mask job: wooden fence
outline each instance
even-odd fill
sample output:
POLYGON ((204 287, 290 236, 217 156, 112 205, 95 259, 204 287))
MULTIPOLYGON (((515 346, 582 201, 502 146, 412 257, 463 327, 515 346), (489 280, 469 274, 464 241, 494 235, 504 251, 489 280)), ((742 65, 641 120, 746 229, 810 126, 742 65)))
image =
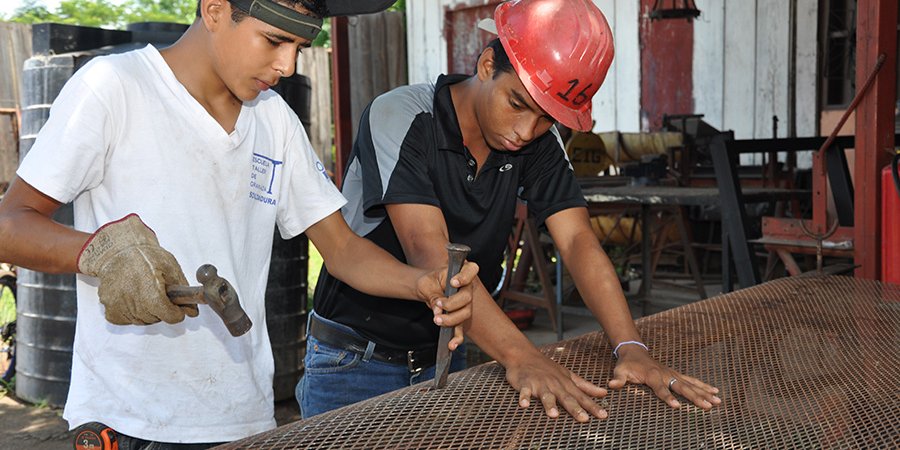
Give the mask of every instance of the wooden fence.
POLYGON ((349 56, 351 80, 351 112, 353 119, 353 136, 356 136, 359 120, 367 104, 377 96, 393 88, 407 83, 407 62, 405 22, 404 14, 400 12, 386 12, 377 14, 351 17, 348 23, 349 56))
POLYGON ((333 157, 333 147, 332 128, 333 116, 332 111, 331 64, 331 54, 330 49, 322 47, 315 47, 304 50, 298 59, 297 73, 310 77, 311 90, 310 109, 310 141, 319 158, 328 169, 333 171, 334 164, 333 157))
MULTIPOLYGON (((407 83, 406 40, 404 14, 399 12, 385 12, 378 14, 350 17, 348 25, 349 57, 349 67, 345 68, 351 75, 351 110, 354 138, 363 111, 370 101, 379 95, 393 88, 407 83)), ((317 47, 304 50, 298 60, 297 72, 310 78, 312 87, 310 140, 319 157, 329 170, 334 170, 331 59, 331 49, 317 47)))
POLYGON ((24 61, 31 56, 31 26, 26 24, 0 22, 0 193, 4 192, 9 182, 13 177, 18 164, 19 133, 21 94, 22 82, 21 77, 24 61))

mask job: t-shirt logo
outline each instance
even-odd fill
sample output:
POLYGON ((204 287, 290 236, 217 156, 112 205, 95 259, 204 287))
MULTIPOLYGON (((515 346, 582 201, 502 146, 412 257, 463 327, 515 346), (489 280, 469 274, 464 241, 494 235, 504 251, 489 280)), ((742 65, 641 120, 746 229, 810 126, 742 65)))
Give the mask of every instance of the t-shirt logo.
POLYGON ((251 189, 249 195, 251 199, 267 204, 276 205, 276 199, 272 196, 277 167, 283 164, 283 161, 279 161, 266 156, 254 153, 252 158, 250 184, 251 189))

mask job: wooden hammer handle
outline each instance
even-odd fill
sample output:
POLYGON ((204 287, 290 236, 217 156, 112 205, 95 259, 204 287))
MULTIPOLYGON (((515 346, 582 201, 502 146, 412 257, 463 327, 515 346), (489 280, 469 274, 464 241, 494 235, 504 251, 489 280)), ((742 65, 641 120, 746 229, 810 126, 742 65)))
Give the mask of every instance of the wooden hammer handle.
POLYGON ((167 286, 166 291, 167 295, 172 302, 177 305, 206 304, 202 286, 187 286, 173 285, 171 286, 167 286))

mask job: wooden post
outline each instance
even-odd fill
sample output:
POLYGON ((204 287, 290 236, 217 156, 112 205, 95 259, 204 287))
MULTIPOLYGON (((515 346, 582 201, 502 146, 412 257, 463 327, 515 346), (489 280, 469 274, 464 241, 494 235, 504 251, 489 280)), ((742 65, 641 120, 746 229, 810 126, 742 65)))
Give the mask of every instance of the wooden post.
POLYGON ((347 17, 333 17, 332 22, 331 38, 332 46, 332 61, 333 93, 335 136, 335 164, 334 173, 336 186, 341 187, 343 174, 353 144, 352 129, 352 116, 351 107, 349 57, 347 21, 347 17))
POLYGON ((896 98, 897 36, 897 0, 858 0, 856 80, 865 80, 880 54, 885 54, 887 58, 883 67, 867 95, 862 99, 856 112, 855 186, 854 259, 860 267, 856 272, 857 277, 869 279, 879 279, 881 254, 880 230, 881 212, 881 187, 879 182, 881 169, 888 163, 893 144, 894 124, 894 103, 896 98))

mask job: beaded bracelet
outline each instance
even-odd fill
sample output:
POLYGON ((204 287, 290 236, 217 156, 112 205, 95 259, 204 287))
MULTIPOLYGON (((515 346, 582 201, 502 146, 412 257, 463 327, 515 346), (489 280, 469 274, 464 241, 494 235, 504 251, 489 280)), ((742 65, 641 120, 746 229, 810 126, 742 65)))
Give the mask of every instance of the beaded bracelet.
POLYGON ((624 345, 632 344, 637 345, 641 347, 645 350, 649 351, 648 347, 643 343, 642 342, 630 340, 631 341, 625 341, 618 344, 612 352, 615 358, 618 359, 618 350, 624 345))

